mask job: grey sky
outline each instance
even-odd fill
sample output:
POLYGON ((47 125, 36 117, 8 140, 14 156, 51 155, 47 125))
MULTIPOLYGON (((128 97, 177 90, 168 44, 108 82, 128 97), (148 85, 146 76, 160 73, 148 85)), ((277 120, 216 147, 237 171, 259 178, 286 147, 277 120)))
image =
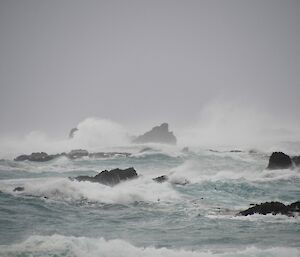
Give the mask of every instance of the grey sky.
POLYGON ((85 1, 0 0, 0 133, 22 132, 26 133, 32 130, 42 130, 52 133, 67 134, 70 128, 86 117, 93 116, 110 119, 125 124, 144 122, 157 123, 168 120, 174 127, 186 123, 191 125, 206 104, 217 97, 230 101, 239 101, 248 106, 253 106, 277 116, 298 119, 300 106, 300 1, 239 1, 85 1))

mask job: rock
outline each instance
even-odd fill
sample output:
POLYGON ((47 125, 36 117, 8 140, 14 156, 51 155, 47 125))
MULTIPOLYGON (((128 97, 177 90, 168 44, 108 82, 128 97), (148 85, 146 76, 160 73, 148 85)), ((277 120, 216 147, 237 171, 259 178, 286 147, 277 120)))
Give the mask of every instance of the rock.
POLYGON ((137 178, 138 176, 134 168, 130 167, 132 168, 125 169, 123 170, 118 168, 109 171, 105 170, 93 177, 87 176, 79 176, 74 178, 75 180, 80 181, 86 181, 100 183, 106 185, 113 186, 120 183, 120 182, 125 181, 131 179, 137 178))
POLYGON ((300 166, 300 156, 295 156, 291 158, 293 163, 297 166, 300 166))
POLYGON ((152 179, 156 182, 161 183, 162 183, 167 181, 168 179, 169 178, 165 175, 160 176, 152 179))
POLYGON ((254 213, 266 215, 267 214, 274 214, 272 215, 281 214, 291 216, 293 216, 294 211, 295 212, 300 212, 300 203, 299 201, 286 206, 286 205, 280 202, 267 202, 257 205, 239 213, 237 214, 239 215, 246 216, 256 214, 254 213))
POLYGON ((27 161, 25 160, 36 162, 42 162, 49 161, 60 156, 59 154, 57 155, 48 155, 47 153, 43 152, 36 152, 29 155, 21 155, 15 158, 14 160, 17 161, 27 161))
POLYGON ((273 152, 269 159, 269 163, 267 169, 287 169, 292 167, 292 162, 291 158, 287 155, 281 152, 273 152))
POLYGON ((78 131, 78 129, 76 128, 72 128, 69 133, 69 137, 70 139, 74 137, 76 131, 78 131))
POLYGON ((77 149, 76 150, 72 150, 67 154, 67 158, 68 157, 71 159, 75 159, 84 157, 89 155, 89 152, 87 150, 77 149))
POLYGON ((16 189, 15 187, 13 191, 15 192, 24 191, 24 187, 16 187, 16 189))
POLYGON ((156 143, 173 144, 175 145, 177 140, 173 133, 169 131, 167 123, 164 123, 159 126, 154 127, 149 131, 133 140, 134 143, 156 143))

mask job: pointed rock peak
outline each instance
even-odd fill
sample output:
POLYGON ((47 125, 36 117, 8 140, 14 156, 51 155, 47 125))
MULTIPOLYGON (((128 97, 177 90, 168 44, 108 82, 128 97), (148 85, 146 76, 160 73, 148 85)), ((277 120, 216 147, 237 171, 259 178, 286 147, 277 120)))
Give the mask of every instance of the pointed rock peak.
POLYGON ((169 131, 169 127, 168 123, 162 123, 161 125, 153 127, 150 131, 147 132, 142 135, 139 136, 132 142, 137 143, 159 143, 172 144, 176 144, 177 139, 176 138, 173 133, 169 131))

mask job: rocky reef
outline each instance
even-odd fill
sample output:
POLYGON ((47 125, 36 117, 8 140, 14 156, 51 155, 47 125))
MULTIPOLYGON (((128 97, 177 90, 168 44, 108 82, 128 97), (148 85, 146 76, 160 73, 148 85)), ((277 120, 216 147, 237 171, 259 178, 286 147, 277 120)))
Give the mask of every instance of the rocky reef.
POLYGON ((31 153, 30 155, 26 155, 24 154, 19 156, 14 159, 16 161, 25 161, 40 162, 44 162, 52 160, 59 157, 64 156, 70 159, 76 159, 85 157, 92 158, 105 158, 124 157, 128 157, 132 154, 131 153, 123 152, 100 152, 90 153, 86 150, 80 149, 74 149, 76 150, 72 150, 68 153, 62 153, 58 154, 50 155, 44 152, 39 152, 31 153))
POLYGON ((267 202, 256 205, 246 210, 239 212, 238 215, 246 216, 255 214, 255 213, 264 215, 269 214, 274 214, 272 215, 280 214, 290 216, 294 216, 295 213, 299 213, 300 211, 300 200, 289 205, 286 205, 280 202, 267 202))

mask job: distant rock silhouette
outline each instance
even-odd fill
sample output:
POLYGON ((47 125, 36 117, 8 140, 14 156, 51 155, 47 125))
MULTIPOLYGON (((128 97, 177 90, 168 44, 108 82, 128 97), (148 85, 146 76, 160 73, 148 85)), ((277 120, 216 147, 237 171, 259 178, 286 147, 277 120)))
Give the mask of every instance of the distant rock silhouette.
POLYGON ((76 150, 72 150, 67 154, 67 158, 68 157, 71 159, 75 159, 84 157, 89 155, 89 152, 87 150, 79 149, 74 149, 76 150))
POLYGON ((292 167, 292 161, 290 157, 282 152, 273 152, 269 159, 269 163, 267 168, 270 169, 288 169, 292 167))
POLYGON ((163 123, 159 126, 156 126, 151 129, 151 130, 147 132, 142 135, 138 136, 137 138, 132 141, 135 143, 157 143, 172 144, 176 144, 177 140, 173 133, 169 131, 168 125, 167 123, 163 123))
POLYGON ((57 157, 61 156, 61 154, 51 155, 46 154, 48 153, 42 152, 36 152, 29 155, 21 155, 15 158, 14 160, 17 161, 27 161, 25 160, 36 162, 44 162, 52 160, 57 157))
POLYGON ((125 169, 123 170, 118 168, 109 171, 105 170, 93 177, 87 176, 79 176, 74 178, 75 180, 80 181, 86 181, 100 183, 106 185, 114 186, 115 185, 120 183, 120 182, 135 178, 139 177, 138 176, 134 168, 130 167, 132 168, 125 169))
POLYGON ((284 215, 293 216, 294 214, 292 213, 300 212, 300 203, 299 201, 293 203, 289 205, 284 205, 283 203, 279 202, 267 202, 257 205, 239 213, 239 215, 245 216, 250 215, 252 215, 256 213, 265 215, 268 214, 274 214, 272 215, 280 214, 284 215))
POLYGON ((52 160, 59 157, 64 156, 70 159, 76 159, 85 157, 94 158, 103 158, 128 157, 132 154, 131 153, 123 152, 100 152, 90 153, 86 150, 82 149, 76 149, 72 150, 68 153, 64 153, 52 155, 48 155, 47 153, 43 152, 31 153, 33 154, 27 155, 20 155, 13 160, 18 161, 27 161, 40 162, 44 162, 52 160))

